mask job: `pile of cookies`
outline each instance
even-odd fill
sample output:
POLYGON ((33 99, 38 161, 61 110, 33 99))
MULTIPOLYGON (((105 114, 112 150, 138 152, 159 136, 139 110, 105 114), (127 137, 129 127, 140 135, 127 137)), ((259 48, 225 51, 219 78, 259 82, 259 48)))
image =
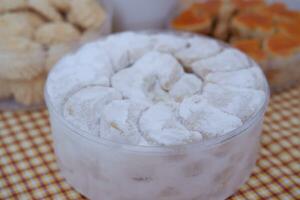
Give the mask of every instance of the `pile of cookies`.
POLYGON ((186 9, 181 13, 172 21, 171 25, 174 29, 206 34, 230 43, 246 53, 260 64, 264 70, 267 76, 273 90, 281 90, 286 88, 300 80, 300 22, 300 12, 288 9, 286 5, 280 2, 269 4, 263 0, 208 0, 204 1, 190 2, 186 9))
POLYGON ((26 106, 39 104, 43 103, 43 93, 44 83, 48 72, 58 60, 68 52, 73 49, 75 45, 93 38, 100 32, 102 26, 106 23, 107 17, 106 12, 97 0, 0 0, 0 101, 4 99, 13 99, 18 103, 26 106))

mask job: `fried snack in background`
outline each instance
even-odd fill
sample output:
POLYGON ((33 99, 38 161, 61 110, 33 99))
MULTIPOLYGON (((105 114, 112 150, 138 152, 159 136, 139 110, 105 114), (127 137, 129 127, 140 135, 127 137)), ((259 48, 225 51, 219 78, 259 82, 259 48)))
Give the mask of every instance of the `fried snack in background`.
POLYGON ((60 43, 65 43, 74 42, 80 39, 80 32, 76 27, 69 23, 65 22, 49 22, 51 23, 46 23, 39 27, 35 33, 35 40, 40 43, 46 45, 51 46, 49 45, 60 43))
POLYGON ((74 0, 76 1, 71 1, 71 8, 69 13, 67 17, 69 21, 75 24, 84 29, 88 29, 99 28, 103 24, 105 16, 105 12, 101 6, 94 0, 74 0))
POLYGON ((106 13, 97 0, 0 0, 0 96, 0 100, 13 97, 16 102, 24 105, 43 104, 43 85, 46 78, 47 74, 58 61, 66 54, 74 48, 79 45, 99 37, 103 23, 108 19, 106 13))
POLYGON ((27 0, 1 0, 0 3, 0 14, 5 12, 21 10, 26 9, 28 7, 27 0))
POLYGON ((172 22, 172 28, 179 30, 185 30, 199 33, 199 31, 185 28, 192 25, 192 27, 203 26, 203 21, 198 22, 194 20, 192 13, 196 13, 199 15, 209 15, 213 22, 208 32, 204 31, 200 32, 214 37, 230 43, 246 53, 261 65, 269 79, 271 87, 273 91, 279 91, 289 87, 293 84, 300 81, 300 71, 298 66, 300 65, 300 27, 300 11, 290 10, 284 3, 278 2, 269 4, 266 0, 206 0, 202 1, 182 0, 188 4, 186 9, 181 12, 172 22), (174 26, 174 23, 181 18, 185 18, 181 22, 180 26, 174 26), (215 5, 213 10, 211 5, 215 5))
POLYGON ((36 77, 31 80, 23 80, 10 82, 10 85, 11 91, 16 102, 20 103, 27 106, 40 104, 43 100, 43 94, 46 75, 43 73, 36 77))
POLYGON ((2 37, 11 36, 13 35, 25 37, 32 38, 36 28, 38 27, 45 22, 40 16, 32 12, 28 11, 18 11, 20 12, 6 13, 2 14, 4 15, 0 15, 0 36, 2 37))
POLYGON ((48 20, 53 21, 60 21, 63 19, 61 14, 50 4, 48 0, 28 0, 29 7, 39 13, 43 16, 48 20))
POLYGON ((29 39, 21 37, 15 37, 11 36, 13 37, 0 38, 0 78, 4 79, 15 80, 29 80, 41 73, 44 69, 45 59, 45 51, 41 44, 29 39))

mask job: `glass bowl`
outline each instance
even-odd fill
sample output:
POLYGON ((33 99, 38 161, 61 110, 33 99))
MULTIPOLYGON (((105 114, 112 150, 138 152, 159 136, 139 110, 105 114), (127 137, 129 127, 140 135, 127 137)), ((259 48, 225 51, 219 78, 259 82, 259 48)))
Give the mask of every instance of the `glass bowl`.
POLYGON ((60 111, 55 108, 50 100, 46 86, 45 97, 49 111, 55 152, 61 173, 68 183, 85 196, 95 200, 99 198, 113 200, 165 200, 169 199, 176 200, 219 200, 227 198, 235 192, 249 177, 258 157, 260 149, 260 138, 264 116, 269 100, 269 86, 265 79, 264 91, 267 97, 262 107, 239 128, 223 136, 195 143, 173 146, 139 146, 116 143, 92 135, 75 127, 63 118, 60 111))

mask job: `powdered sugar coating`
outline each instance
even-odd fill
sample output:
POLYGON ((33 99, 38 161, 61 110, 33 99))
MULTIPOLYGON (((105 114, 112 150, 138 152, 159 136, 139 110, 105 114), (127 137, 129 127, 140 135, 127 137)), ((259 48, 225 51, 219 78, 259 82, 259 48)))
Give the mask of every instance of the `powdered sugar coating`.
POLYGON ((215 56, 203 59, 201 59, 191 65, 192 67, 193 72, 203 78, 208 74, 214 72, 221 72, 238 70, 247 68, 251 66, 251 62, 249 58, 244 54, 238 50, 230 48, 227 48, 215 56))
POLYGON ((137 145, 175 145, 193 142, 224 135, 242 126, 247 120, 261 109, 266 100, 265 87, 265 78, 257 65, 240 51, 224 46, 209 38, 180 36, 169 33, 150 34, 126 32, 110 36, 103 40, 88 44, 75 53, 67 56, 59 62, 48 78, 47 91, 50 103, 58 110, 63 110, 62 115, 68 122, 90 133, 95 136, 116 142, 137 145), (74 112, 69 113, 71 107, 74 112))
POLYGON ((121 94, 116 90, 112 88, 105 87, 99 86, 90 86, 85 88, 84 88, 74 94, 68 99, 64 105, 63 115, 66 120, 70 123, 79 128, 86 131, 90 131, 93 135, 97 135, 100 125, 101 113, 104 107, 113 100, 122 99, 121 94))

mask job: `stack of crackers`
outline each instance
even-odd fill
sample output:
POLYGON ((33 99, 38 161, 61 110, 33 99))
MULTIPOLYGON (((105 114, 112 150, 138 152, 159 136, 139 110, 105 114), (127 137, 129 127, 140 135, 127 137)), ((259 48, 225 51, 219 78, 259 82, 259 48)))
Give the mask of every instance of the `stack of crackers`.
POLYGON ((260 64, 264 70, 269 80, 271 85, 274 90, 280 90, 285 88, 300 80, 300 47, 300 12, 288 9, 285 4, 277 2, 278 3, 269 4, 263 0, 207 0, 190 4, 187 8, 174 19, 171 24, 174 29, 194 32, 208 35, 230 43, 246 53, 260 64))
POLYGON ((0 0, 0 100, 13 98, 16 102, 27 106, 39 104, 43 103, 43 93, 44 83, 48 72, 56 63, 62 57, 73 48, 73 45, 88 40, 98 34, 106 19, 106 13, 97 0, 0 0))

